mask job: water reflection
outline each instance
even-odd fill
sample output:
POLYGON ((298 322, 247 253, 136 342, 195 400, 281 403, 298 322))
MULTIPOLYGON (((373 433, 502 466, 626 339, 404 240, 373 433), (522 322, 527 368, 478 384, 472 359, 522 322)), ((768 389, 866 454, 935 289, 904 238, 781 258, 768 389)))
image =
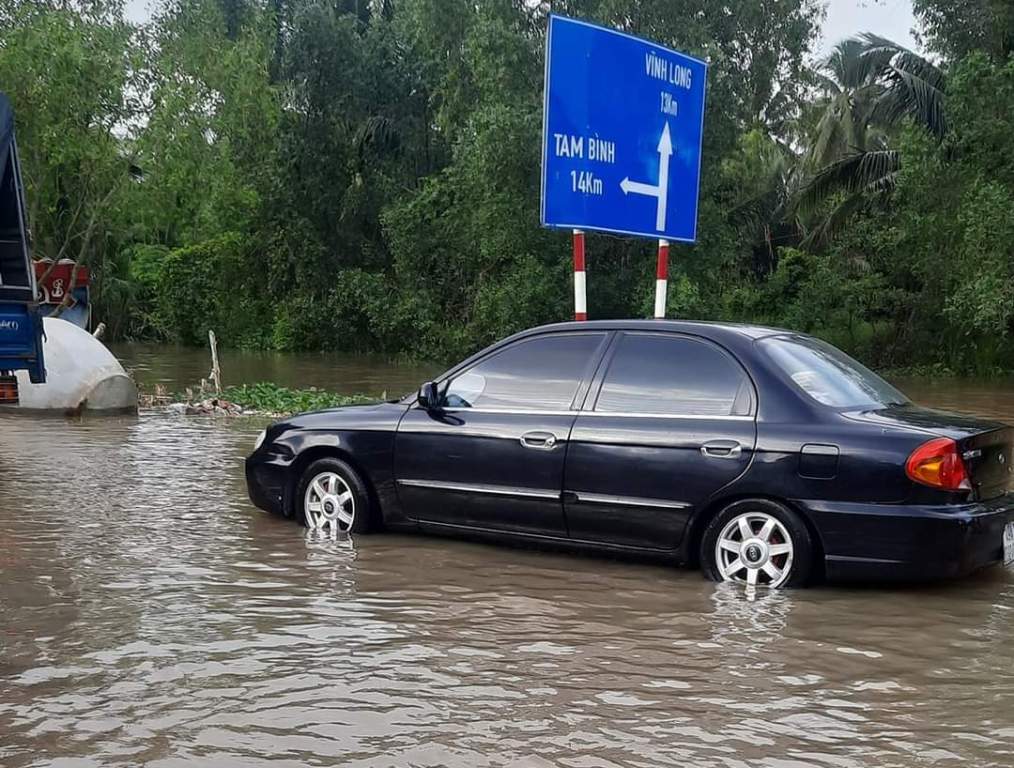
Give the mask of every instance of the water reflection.
POLYGON ((832 589, 774 592, 708 584, 696 573, 660 566, 410 536, 324 537, 254 510, 246 500, 240 463, 261 425, 196 419, 173 419, 145 412, 140 419, 0 421, 0 765, 7 766, 499 766, 714 766, 729 767, 1008 766, 1014 764, 1014 577, 999 569, 957 584, 903 590, 832 589))

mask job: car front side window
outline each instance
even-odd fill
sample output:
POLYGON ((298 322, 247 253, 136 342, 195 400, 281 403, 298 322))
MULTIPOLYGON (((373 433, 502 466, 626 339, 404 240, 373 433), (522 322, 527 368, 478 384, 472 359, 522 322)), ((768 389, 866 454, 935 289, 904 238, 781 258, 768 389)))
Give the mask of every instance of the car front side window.
POLYGON ((491 410, 569 410, 582 382, 590 373, 589 369, 606 337, 605 333, 574 333, 539 337, 521 341, 491 355, 453 378, 449 383, 443 398, 443 407, 451 409, 473 408, 491 410))

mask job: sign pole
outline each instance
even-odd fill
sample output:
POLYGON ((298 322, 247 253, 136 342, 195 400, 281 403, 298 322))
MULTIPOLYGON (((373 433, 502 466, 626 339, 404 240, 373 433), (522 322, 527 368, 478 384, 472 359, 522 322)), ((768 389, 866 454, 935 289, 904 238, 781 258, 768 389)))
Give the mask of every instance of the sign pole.
POLYGON ((586 286, 585 261, 585 235, 582 229, 573 229, 574 286, 575 321, 587 321, 586 286))
POLYGON ((667 289, 668 265, 669 249, 670 245, 668 240, 663 239, 659 239, 658 245, 655 303, 655 311, 654 315, 656 319, 661 319, 666 317, 667 289))

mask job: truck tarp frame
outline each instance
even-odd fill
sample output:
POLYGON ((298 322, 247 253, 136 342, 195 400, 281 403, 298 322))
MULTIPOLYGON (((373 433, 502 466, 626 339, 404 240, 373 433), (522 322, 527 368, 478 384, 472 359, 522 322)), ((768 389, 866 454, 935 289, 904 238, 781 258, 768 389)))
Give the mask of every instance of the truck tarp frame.
POLYGON ((23 190, 14 131, 14 112, 6 96, 0 93, 0 300, 34 302, 36 293, 34 270, 28 250, 23 190))
POLYGON ((44 353, 42 345, 43 325, 36 299, 35 273, 28 246, 28 234, 23 190, 14 131, 14 114, 9 100, 0 92, 0 373, 26 369, 32 383, 43 383, 45 379, 44 353))

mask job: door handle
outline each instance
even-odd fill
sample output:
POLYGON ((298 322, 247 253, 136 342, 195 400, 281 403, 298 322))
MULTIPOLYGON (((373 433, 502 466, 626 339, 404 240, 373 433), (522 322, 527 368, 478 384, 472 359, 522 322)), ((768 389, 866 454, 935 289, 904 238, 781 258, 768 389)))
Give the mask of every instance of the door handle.
POLYGON ((520 439, 521 445, 527 448, 546 451, 554 449, 557 443, 557 439, 555 435, 548 432, 535 431, 523 434, 520 439))
POLYGON ((740 457, 742 453, 742 446, 738 442, 730 440, 716 440, 705 443, 701 447, 701 452, 705 457, 727 459, 736 459, 740 457))

